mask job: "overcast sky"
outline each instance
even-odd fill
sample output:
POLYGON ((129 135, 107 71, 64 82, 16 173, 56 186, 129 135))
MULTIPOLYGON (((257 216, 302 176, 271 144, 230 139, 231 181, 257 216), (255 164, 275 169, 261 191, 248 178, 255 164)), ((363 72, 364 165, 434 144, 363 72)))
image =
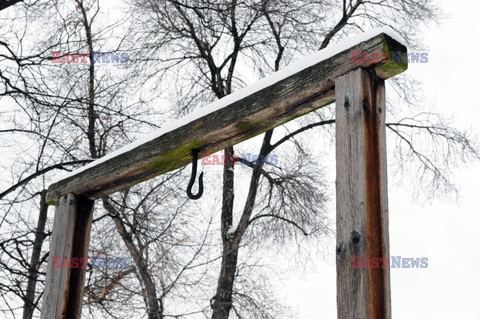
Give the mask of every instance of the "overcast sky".
MULTIPOLYGON (((459 203, 437 201, 421 205, 412 201, 412 191, 389 186, 390 234, 390 255, 410 257, 429 257, 428 269, 391 269, 392 311, 393 318, 449 318, 480 319, 480 275, 477 267, 480 263, 478 240, 480 219, 479 198, 480 165, 478 163, 456 173, 456 181, 461 191, 459 203)), ((479 65, 477 61, 480 48, 478 41, 480 1, 476 0, 452 1, 443 0, 441 5, 450 17, 439 26, 432 26, 423 30, 425 43, 428 47, 428 64, 410 64, 407 71, 423 82, 428 105, 445 114, 455 114, 455 127, 472 127, 478 134, 480 113, 478 94, 480 90, 478 82, 479 65)), ((334 258, 331 254, 326 261, 319 260, 317 268, 313 273, 294 275, 281 292, 289 302, 298 307, 301 319, 322 318, 336 318, 336 278, 334 258)), ((334 203, 332 203, 332 220, 334 220, 334 203)), ((332 240, 330 251, 336 251, 332 240)))
MULTIPOLYGON (((480 319, 480 275, 476 265, 480 265, 480 256, 477 242, 480 220, 480 210, 478 206, 480 183, 480 164, 476 163, 468 168, 460 170, 456 175, 456 184, 460 190, 459 203, 436 201, 422 205, 413 201, 411 189, 389 186, 390 236, 390 255, 408 257, 428 257, 428 269, 391 269, 392 313, 394 318, 451 318, 480 319)), ((476 0, 449 1, 444 0, 440 3, 450 18, 443 21, 441 26, 432 26, 423 29, 424 42, 428 48, 428 64, 410 64, 407 72, 423 82, 426 105, 435 107, 435 111, 455 115, 455 126, 459 128, 471 127, 476 133, 480 133, 480 127, 476 124, 480 121, 478 72, 479 64, 476 60, 480 51, 478 40, 480 1, 476 0)), ((286 285, 279 285, 279 296, 299 311, 299 319, 336 318, 335 237, 325 249, 326 257, 319 256, 316 269, 292 274, 286 285)), ((334 185, 335 177, 334 154, 332 153, 329 170, 329 183, 334 185)), ((332 194, 329 211, 334 224, 335 218, 335 196, 332 194)), ((387 87, 387 100, 389 95, 387 87)))

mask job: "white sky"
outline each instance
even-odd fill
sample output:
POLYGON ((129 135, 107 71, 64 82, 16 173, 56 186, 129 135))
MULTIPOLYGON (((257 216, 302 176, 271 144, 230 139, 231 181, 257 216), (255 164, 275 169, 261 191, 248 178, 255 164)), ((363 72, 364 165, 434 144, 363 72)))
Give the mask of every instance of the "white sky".
MULTIPOLYGON (((480 257, 476 244, 480 221, 477 184, 480 179, 480 163, 458 172, 456 182, 461 192, 460 204, 439 202, 422 206, 411 201, 412 194, 407 190, 390 187, 389 196, 390 224, 390 254, 408 257, 429 257, 429 266, 425 269, 391 269, 392 311, 394 318, 449 318, 480 319, 480 306, 479 297, 480 275, 476 265, 480 265, 480 257)), ((477 36, 480 5, 478 0, 449 1, 442 0, 442 8, 452 16, 439 27, 433 26, 424 29, 424 43, 428 46, 429 60, 427 64, 410 64, 407 72, 423 82, 428 105, 435 105, 437 111, 447 114, 455 114, 457 127, 472 127, 480 134, 477 123, 480 113, 478 102, 477 60, 480 49, 477 36)), ((298 309, 301 319, 336 318, 336 278, 334 257, 335 245, 334 237, 328 248, 332 253, 323 260, 320 256, 315 271, 301 274, 294 274, 280 292, 287 302, 298 309)), ((333 195, 330 207, 331 219, 335 222, 335 203, 333 195)), ((334 172, 336 167, 330 166, 330 172, 334 172)), ((329 182, 334 183, 334 173, 329 182)))
MULTIPOLYGON (((480 276, 477 267, 480 263, 480 255, 477 243, 480 220, 479 198, 480 163, 458 172, 456 180, 461 192, 460 203, 437 202, 421 205, 411 201, 411 191, 389 187, 390 233, 390 254, 408 257, 428 257, 429 265, 427 269, 391 269, 392 311, 393 318, 449 318, 480 319, 480 276)), ((478 40, 480 2, 474 0, 454 1, 442 0, 442 6, 450 17, 439 26, 433 26, 424 29, 424 43, 428 46, 429 60, 427 64, 410 64, 407 72, 415 76, 423 82, 428 105, 434 105, 438 112, 456 115, 456 127, 472 127, 478 133, 480 113, 478 102, 478 54, 480 47, 478 40)), ((282 292, 288 302, 298 307, 301 319, 324 318, 336 318, 336 274, 333 254, 327 261, 319 260, 316 272, 293 276, 282 292)), ((333 202, 331 211, 333 221, 335 211, 333 202)), ((336 251, 333 240, 329 250, 336 251)))

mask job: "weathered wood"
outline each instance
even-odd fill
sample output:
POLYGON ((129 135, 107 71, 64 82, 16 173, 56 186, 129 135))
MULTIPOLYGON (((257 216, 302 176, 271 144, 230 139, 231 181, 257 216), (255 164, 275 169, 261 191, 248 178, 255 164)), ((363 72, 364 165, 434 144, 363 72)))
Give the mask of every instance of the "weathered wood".
POLYGON ((352 257, 357 256, 374 262, 373 258, 389 258, 386 146, 385 135, 385 91, 384 80, 364 69, 357 69, 336 79, 336 202, 337 208, 336 235, 337 239, 336 254, 337 276, 337 310, 338 318, 391 319, 390 288, 390 265, 380 262, 371 264, 372 268, 352 268, 352 257))
POLYGON ((259 134, 309 112, 331 103, 335 100, 334 92, 335 88, 334 81, 337 77, 360 67, 369 67, 381 77, 385 79, 404 71, 408 65, 404 63, 393 63, 390 57, 387 63, 352 63, 352 51, 360 51, 369 54, 382 52, 389 54, 393 51, 406 52, 407 48, 383 33, 371 39, 354 46, 323 61, 288 77, 268 87, 232 103, 226 107, 213 112, 120 155, 54 184, 49 187, 47 201, 53 205, 60 197, 70 193, 83 194, 92 199, 100 197, 191 163, 191 149, 199 149, 205 153, 213 153, 259 134))
POLYGON ((87 258, 87 254, 89 242, 93 211, 93 201, 83 196, 78 196, 71 194, 60 198, 56 208, 52 236, 50 246, 50 257, 48 265, 41 317, 43 319, 81 319, 81 309, 84 285, 85 268, 82 268, 81 258, 87 258), (59 256, 64 260, 68 261, 67 263, 60 261, 61 267, 54 269, 53 256, 59 256), (75 265, 72 258, 78 258, 78 264, 75 265), (77 268, 68 268, 71 264, 77 268))

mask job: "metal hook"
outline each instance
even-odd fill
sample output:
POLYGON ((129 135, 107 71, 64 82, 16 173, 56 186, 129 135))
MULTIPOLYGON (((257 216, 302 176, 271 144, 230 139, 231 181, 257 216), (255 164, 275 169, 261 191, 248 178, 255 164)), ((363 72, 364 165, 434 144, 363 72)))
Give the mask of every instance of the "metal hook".
POLYGON ((198 192, 195 196, 192 192, 193 185, 195 181, 197 170, 197 166, 198 156, 199 150, 193 149, 192 152, 192 171, 191 178, 188 185, 187 190, 187 194, 190 199, 194 199, 194 200, 198 199, 202 196, 203 192, 203 172, 200 173, 199 178, 199 185, 198 192))

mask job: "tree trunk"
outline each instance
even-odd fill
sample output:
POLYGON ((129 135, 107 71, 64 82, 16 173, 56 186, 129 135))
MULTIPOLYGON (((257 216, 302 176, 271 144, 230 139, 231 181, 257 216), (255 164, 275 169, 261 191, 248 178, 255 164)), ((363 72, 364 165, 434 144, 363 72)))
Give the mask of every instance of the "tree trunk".
POLYGON ((221 270, 217 287, 217 292, 212 307, 213 308, 212 319, 228 319, 230 311, 232 307, 232 298, 233 288, 237 265, 238 253, 238 246, 233 243, 233 239, 226 242, 224 242, 223 249, 222 263, 221 270))
MULTIPOLYGON (((234 243, 233 236, 229 232, 233 223, 234 184, 234 163, 230 161, 224 166, 223 179, 223 197, 221 223, 221 233, 223 244, 223 252, 221 270, 217 286, 217 290, 212 305, 212 319, 227 319, 232 306, 232 294, 235 274, 237 263, 238 249, 238 245, 234 243)), ((229 147, 225 149, 225 156, 229 158, 235 153, 233 147, 229 147)))
POLYGON ((26 294, 24 300, 24 304, 23 319, 31 319, 35 308, 35 290, 37 282, 38 273, 38 269, 40 265, 40 257, 42 245, 45 238, 45 227, 47 216, 48 206, 46 203, 46 198, 47 190, 43 190, 41 193, 40 208, 38 221, 35 236, 29 270, 28 275, 28 280, 26 294))
MULTIPOLYGON (((234 232, 230 231, 233 223, 234 183, 234 163, 230 162, 224 168, 223 198, 221 228, 223 244, 223 250, 221 270, 217 286, 216 294, 213 298, 212 309, 212 319, 228 319, 230 310, 232 309, 232 300, 234 281, 236 274, 238 258, 238 252, 242 238, 247 229, 254 206, 261 174, 262 165, 260 164, 254 167, 252 174, 247 198, 242 215, 236 230, 234 232)), ((267 155, 270 150, 270 144, 273 130, 270 130, 265 133, 260 153, 262 155, 267 155)), ((233 146, 225 150, 225 155, 230 156, 234 154, 233 146)))
POLYGON ((148 261, 144 259, 141 253, 134 244, 131 234, 127 230, 122 222, 116 209, 110 204, 106 198, 103 199, 103 204, 106 210, 113 216, 118 216, 113 218, 118 232, 122 238, 134 261, 138 270, 139 275, 143 283, 145 290, 145 294, 144 299, 147 307, 148 317, 150 319, 163 319, 163 304, 161 298, 158 298, 157 295, 154 281, 148 269, 148 261))

